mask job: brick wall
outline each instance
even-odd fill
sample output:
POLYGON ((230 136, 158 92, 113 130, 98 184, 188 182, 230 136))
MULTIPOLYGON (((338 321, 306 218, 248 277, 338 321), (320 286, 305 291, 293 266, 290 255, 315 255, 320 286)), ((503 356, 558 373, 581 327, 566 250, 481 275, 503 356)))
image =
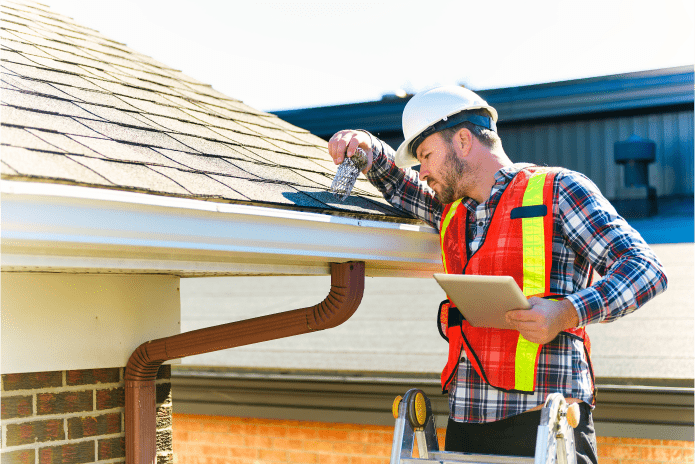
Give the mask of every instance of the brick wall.
MULTIPOLYGON (((280 420, 274 420, 180 414, 174 414, 174 454, 176 464, 269 464, 276 463, 299 464, 389 464, 393 427, 280 420)), ((598 437, 600 464, 639 464, 693 463, 693 442, 598 437)), ((444 429, 437 429, 441 449, 443 449, 444 429)))
MULTIPOLYGON (((7 374, 1 376, 1 439, 3 464, 26 463, 47 464, 58 463, 123 462, 125 454, 124 407, 124 368, 107 368, 33 373, 7 374)), ((172 447, 170 366, 162 366, 158 374, 157 387, 157 426, 158 464, 173 463, 172 447)))
POLYGON ((389 464, 393 427, 314 422, 174 414, 174 455, 176 464, 221 464, 225 463, 242 464, 277 463, 308 464, 389 464))

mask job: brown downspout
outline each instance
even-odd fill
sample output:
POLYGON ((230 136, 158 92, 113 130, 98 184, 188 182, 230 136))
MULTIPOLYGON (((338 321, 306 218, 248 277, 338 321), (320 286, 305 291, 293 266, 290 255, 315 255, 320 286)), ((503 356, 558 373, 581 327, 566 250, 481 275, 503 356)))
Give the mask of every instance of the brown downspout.
POLYGON ((158 369, 164 361, 205 353, 336 327, 350 318, 359 305, 363 296, 365 277, 365 262, 331 263, 331 289, 325 300, 315 306, 221 325, 145 342, 136 349, 128 361, 125 372, 125 396, 126 464, 154 464, 156 460, 156 399, 155 380, 158 369))

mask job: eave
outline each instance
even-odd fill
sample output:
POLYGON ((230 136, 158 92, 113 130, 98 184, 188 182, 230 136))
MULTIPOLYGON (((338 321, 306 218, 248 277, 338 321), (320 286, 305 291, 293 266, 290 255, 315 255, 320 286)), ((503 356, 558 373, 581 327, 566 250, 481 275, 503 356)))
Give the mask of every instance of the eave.
POLYGON ((330 262, 365 261, 367 276, 393 276, 426 277, 440 270, 438 235, 431 227, 263 207, 223 203, 67 185, 14 181, 1 181, 2 201, 2 270, 12 272, 122 273, 169 274, 185 277, 242 275, 328 275, 330 262))

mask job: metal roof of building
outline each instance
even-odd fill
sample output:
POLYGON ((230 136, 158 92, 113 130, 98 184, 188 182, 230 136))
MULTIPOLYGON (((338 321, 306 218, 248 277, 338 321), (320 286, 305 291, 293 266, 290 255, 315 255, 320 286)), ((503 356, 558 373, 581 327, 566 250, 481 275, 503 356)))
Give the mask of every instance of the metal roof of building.
POLYGON ((376 189, 363 178, 359 179, 351 197, 342 204, 328 192, 336 169, 328 156, 326 142, 303 129, 283 121, 275 115, 259 111, 145 55, 139 53, 38 3, 3 2, 1 40, 2 159, 0 163, 2 178, 21 181, 61 183, 198 199, 381 219, 402 219, 408 217, 386 203, 376 189))
MULTIPOLYGON (((631 111, 642 111, 656 108, 693 105, 693 66, 681 66, 672 68, 516 87, 474 90, 498 111, 500 125, 537 119, 565 117, 575 117, 583 115, 631 111)), ((376 134, 387 132, 401 132, 401 114, 410 97, 400 98, 394 97, 385 97, 380 101, 290 110, 275 112, 279 117, 305 128, 318 135, 325 137, 343 129, 347 121, 349 126, 367 130, 376 134)))

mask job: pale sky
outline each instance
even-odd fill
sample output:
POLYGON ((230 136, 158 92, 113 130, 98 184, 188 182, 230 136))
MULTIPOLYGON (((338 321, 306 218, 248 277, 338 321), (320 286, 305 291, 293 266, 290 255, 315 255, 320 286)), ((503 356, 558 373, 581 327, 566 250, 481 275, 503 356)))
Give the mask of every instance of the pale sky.
POLYGON ((431 86, 458 83, 477 90, 565 80, 693 64, 695 60, 695 3, 691 0, 482 0, 372 1, 322 0, 309 1, 197 0, 40 0, 54 10, 158 60, 256 108, 268 111, 377 100, 383 95, 403 88, 411 93, 431 86))

